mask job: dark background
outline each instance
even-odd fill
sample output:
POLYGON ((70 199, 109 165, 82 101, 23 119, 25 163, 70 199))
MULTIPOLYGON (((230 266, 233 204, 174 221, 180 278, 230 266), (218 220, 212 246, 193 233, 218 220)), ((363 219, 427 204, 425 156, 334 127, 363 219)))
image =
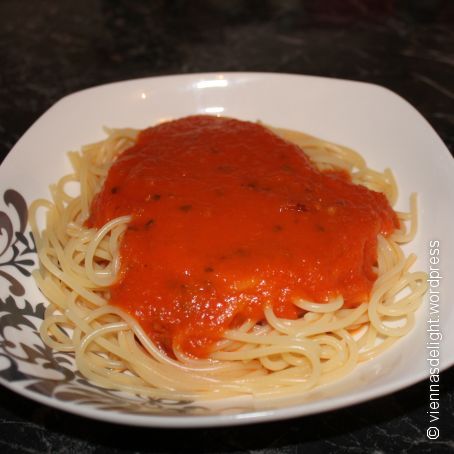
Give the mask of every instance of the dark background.
MULTIPOLYGON (((329 0, 325 1, 279 0, 185 1, 181 0, 139 1, 113 0, 50 1, 0 0, 0 160, 4 157, 18 139, 37 118, 62 96, 83 88, 114 81, 156 75, 219 71, 266 71, 316 75, 366 81, 383 85, 404 97, 425 116, 452 151, 454 143, 454 114, 452 109, 454 97, 454 1, 448 0, 329 0)), ((217 452, 289 453, 360 452, 454 452, 454 372, 453 367, 441 375, 441 396, 440 439, 430 442, 424 434, 428 425, 428 383, 424 382, 390 396, 338 411, 280 422, 234 428, 187 430, 142 429, 117 426, 81 418, 40 405, 0 388, 0 452, 28 453, 217 452)))

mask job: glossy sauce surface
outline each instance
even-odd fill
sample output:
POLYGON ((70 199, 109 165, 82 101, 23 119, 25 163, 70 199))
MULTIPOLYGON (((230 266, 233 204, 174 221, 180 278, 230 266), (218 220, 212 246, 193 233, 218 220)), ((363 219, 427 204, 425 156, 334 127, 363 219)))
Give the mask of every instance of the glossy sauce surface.
POLYGON ((248 319, 262 321, 264 305, 271 305, 278 316, 293 319, 302 313, 292 302, 297 297, 323 303, 341 294, 348 308, 367 300, 376 277, 372 269, 376 260, 377 234, 389 235, 398 225, 398 219, 383 195, 352 183, 344 172, 319 172, 297 146, 283 140, 260 125, 231 119, 206 116, 193 116, 155 126, 141 132, 135 145, 121 154, 111 168, 102 190, 93 200, 88 226, 99 227, 117 216, 132 215, 132 220, 121 242, 121 270, 116 284, 111 287, 111 303, 120 306, 135 317, 153 340, 170 355, 173 346, 194 357, 206 356, 214 342, 222 337, 223 331, 248 319))

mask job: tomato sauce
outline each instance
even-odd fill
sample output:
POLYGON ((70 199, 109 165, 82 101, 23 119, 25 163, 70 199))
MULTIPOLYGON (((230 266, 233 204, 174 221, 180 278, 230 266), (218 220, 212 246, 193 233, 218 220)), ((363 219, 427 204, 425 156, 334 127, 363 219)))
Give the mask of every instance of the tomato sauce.
POLYGON ((345 172, 323 172, 316 169, 299 147, 280 138, 259 124, 202 115, 188 117, 154 126, 141 132, 135 145, 123 152, 112 165, 102 189, 93 200, 88 226, 100 227, 113 218, 132 214, 132 219, 123 237, 120 248, 121 270, 117 281, 111 288, 111 303, 122 308, 135 317, 150 337, 170 355, 173 346, 194 357, 206 357, 214 342, 222 337, 223 332, 247 319, 263 320, 265 305, 271 305, 278 316, 293 319, 302 313, 292 302, 297 297, 323 303, 339 295, 343 295, 346 307, 354 307, 368 298, 376 276, 373 269, 377 256, 377 234, 389 235, 398 225, 397 217, 383 194, 353 184, 345 172))

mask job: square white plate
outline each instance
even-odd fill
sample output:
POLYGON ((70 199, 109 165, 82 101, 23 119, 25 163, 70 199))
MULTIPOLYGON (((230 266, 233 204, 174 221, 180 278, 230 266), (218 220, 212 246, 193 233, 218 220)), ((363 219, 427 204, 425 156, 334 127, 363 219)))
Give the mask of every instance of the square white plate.
POLYGON ((443 369, 454 363, 454 330, 453 281, 447 278, 454 268, 454 209, 454 162, 446 147, 424 118, 406 101, 383 87, 357 82, 295 75, 250 73, 215 73, 149 78, 122 82, 91 88, 65 97, 48 110, 21 138, 0 167, 0 376, 0 383, 19 393, 43 403, 92 418, 135 425, 173 427, 195 427, 250 423, 310 414, 337 408, 375 398, 411 385, 429 375, 427 346, 428 336, 429 303, 427 295, 417 315, 417 323, 412 332, 381 356, 357 367, 352 374, 334 384, 316 389, 290 402, 275 401, 270 408, 258 411, 251 400, 222 400, 211 406, 195 402, 173 402, 146 400, 93 386, 74 371, 71 354, 54 353, 44 346, 37 332, 43 310, 43 298, 29 273, 37 264, 33 244, 26 224, 26 206, 37 197, 49 197, 48 185, 71 170, 65 152, 104 138, 102 126, 143 128, 162 121, 197 113, 217 114, 248 120, 260 120, 274 126, 298 130, 353 148, 361 153, 370 167, 380 170, 390 166, 396 177, 400 192, 397 209, 407 210, 410 192, 419 193, 419 229, 416 239, 404 248, 406 253, 415 252, 419 257, 413 269, 429 271, 429 241, 440 241, 441 260, 440 327, 443 336, 439 368, 443 369))

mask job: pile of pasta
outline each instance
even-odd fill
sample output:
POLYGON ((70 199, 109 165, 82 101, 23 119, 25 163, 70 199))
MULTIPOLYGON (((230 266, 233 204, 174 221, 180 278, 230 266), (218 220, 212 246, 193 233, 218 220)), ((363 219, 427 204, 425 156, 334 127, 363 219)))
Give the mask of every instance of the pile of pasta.
MULTIPOLYGON (((265 308, 265 319, 257 323, 249 321, 234 329, 227 330, 221 340, 215 344, 209 357, 203 359, 191 358, 176 350, 172 358, 150 340, 136 320, 118 307, 109 304, 109 288, 115 281, 119 268, 119 245, 130 218, 123 216, 110 221, 100 229, 87 228, 83 222, 88 218, 92 199, 101 187, 110 167, 118 154, 134 144, 138 131, 130 129, 107 130, 107 139, 84 147, 81 151, 68 153, 74 171, 51 186, 52 200, 37 200, 30 206, 30 220, 40 260, 40 267, 34 274, 37 284, 49 302, 41 328, 41 336, 47 345, 60 352, 74 352, 76 365, 83 375, 100 386, 155 398, 202 400, 247 395, 262 399, 304 392, 315 387, 338 380, 350 372, 360 363, 379 355, 412 329, 426 286, 426 273, 409 270, 417 257, 412 254, 405 256, 400 246, 414 239, 417 228, 416 195, 411 195, 409 213, 397 212, 401 227, 387 238, 378 236, 377 278, 369 300, 353 308, 344 308, 342 296, 324 304, 298 299, 293 303, 304 311, 300 318, 293 320, 279 318, 270 306, 265 308), (71 189, 75 182, 78 188, 76 196, 71 189)), ((368 168, 363 158, 353 150, 294 131, 271 128, 277 135, 300 146, 319 169, 342 169, 349 173, 354 183, 385 194, 391 205, 395 204, 399 192, 390 169, 381 173, 368 168)))

